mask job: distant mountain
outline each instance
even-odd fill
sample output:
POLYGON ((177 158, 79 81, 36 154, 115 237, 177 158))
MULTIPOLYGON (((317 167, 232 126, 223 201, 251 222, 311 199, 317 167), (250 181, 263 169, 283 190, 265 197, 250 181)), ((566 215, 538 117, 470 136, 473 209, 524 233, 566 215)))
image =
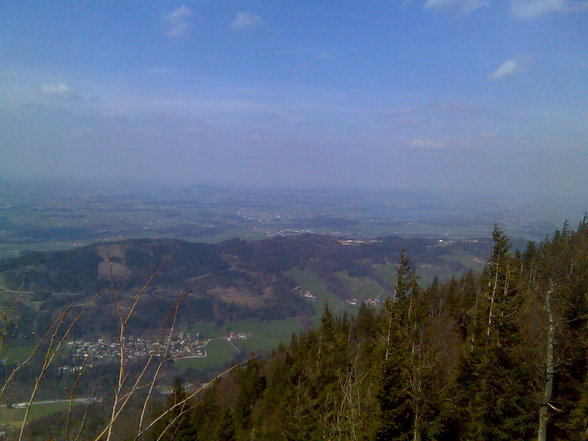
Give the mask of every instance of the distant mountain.
POLYGON ((178 196, 185 197, 193 197, 201 199, 215 198, 220 197, 233 196, 236 194, 233 190, 221 187, 205 184, 197 184, 181 188, 172 192, 178 196))

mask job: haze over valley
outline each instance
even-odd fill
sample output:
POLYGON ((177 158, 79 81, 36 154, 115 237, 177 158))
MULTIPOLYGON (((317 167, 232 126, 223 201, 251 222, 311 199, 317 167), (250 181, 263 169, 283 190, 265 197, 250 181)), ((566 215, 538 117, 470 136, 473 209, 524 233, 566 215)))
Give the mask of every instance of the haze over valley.
POLYGON ((72 1, 4 0, 0 2, 0 441, 306 441, 315 440, 366 441, 579 441, 588 439, 588 178, 588 0, 342 0, 322 2, 299 0, 72 1))

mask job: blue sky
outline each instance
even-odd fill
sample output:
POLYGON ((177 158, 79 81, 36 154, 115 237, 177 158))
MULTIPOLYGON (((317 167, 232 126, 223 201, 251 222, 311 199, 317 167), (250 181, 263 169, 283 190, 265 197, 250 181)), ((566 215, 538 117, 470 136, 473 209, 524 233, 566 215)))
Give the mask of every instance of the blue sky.
POLYGON ((588 177, 588 0, 330 0, 270 0, 130 1, 4 1, 0 7, 0 175, 11 177, 70 177, 151 179, 183 182, 228 183, 251 186, 366 187, 478 192, 503 194, 510 192, 583 196, 588 177))

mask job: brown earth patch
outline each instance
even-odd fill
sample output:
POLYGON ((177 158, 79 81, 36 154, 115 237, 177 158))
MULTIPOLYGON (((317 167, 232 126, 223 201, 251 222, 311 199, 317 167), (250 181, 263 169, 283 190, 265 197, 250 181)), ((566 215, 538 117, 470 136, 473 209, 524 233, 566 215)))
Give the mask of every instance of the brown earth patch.
POLYGON ((106 262, 108 262, 109 258, 115 257, 124 260, 125 256, 125 253, 128 248, 128 246, 124 244, 111 244, 107 245, 99 246, 97 250, 97 254, 106 262))
POLYGON ((107 260, 106 262, 101 262, 98 266, 98 278, 106 279, 110 278, 111 273, 114 278, 123 278, 132 275, 132 271, 126 266, 119 263, 114 262, 110 262, 110 265, 107 260))
POLYGON ((254 308, 258 308, 263 306, 267 298, 269 297, 267 291, 262 295, 253 295, 249 290, 233 287, 227 288, 216 288, 208 290, 208 294, 214 295, 216 299, 228 303, 234 303, 238 305, 248 306, 254 308))

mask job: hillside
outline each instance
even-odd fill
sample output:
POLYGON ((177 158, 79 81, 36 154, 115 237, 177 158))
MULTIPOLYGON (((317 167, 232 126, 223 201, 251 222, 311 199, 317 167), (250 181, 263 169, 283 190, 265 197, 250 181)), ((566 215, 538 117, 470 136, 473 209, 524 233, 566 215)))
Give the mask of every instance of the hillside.
MULTIPOLYGON (((201 388, 175 380, 170 394, 153 409, 154 425, 136 426, 144 399, 140 392, 136 403, 129 404, 117 420, 113 438, 123 440, 153 439, 170 440, 242 441, 251 440, 300 441, 324 439, 357 441, 418 440, 494 441, 527 440, 581 441, 586 439, 588 402, 587 343, 588 225, 585 218, 576 232, 567 228, 540 244, 529 243, 525 251, 513 251, 510 242, 498 226, 493 233, 493 247, 483 272, 477 276, 471 273, 444 283, 434 282, 424 289, 418 285, 414 264, 404 252, 400 257, 394 294, 384 300, 381 309, 362 305, 356 315, 337 314, 325 304, 319 324, 292 337, 289 343, 277 346, 269 359, 250 358, 242 368, 237 365, 201 388)), ((99 440, 108 421, 110 403, 92 408, 93 420, 85 423, 82 411, 75 412, 73 419, 81 424, 86 438, 99 440)), ((31 423, 28 434, 32 440, 59 435, 70 418, 63 413, 31 423)))
POLYGON ((191 292, 182 306, 180 318, 183 323, 205 322, 226 323, 245 319, 272 320, 290 317, 312 317, 317 309, 300 296, 302 288, 312 290, 315 285, 300 286, 309 277, 323 285, 327 294, 342 301, 369 296, 383 297, 393 289, 395 266, 403 248, 417 261, 424 280, 429 281, 435 275, 443 277, 453 273, 463 273, 472 267, 480 268, 490 242, 482 240, 452 242, 429 239, 390 237, 373 240, 340 240, 327 236, 309 234, 250 241, 235 239, 215 244, 196 243, 166 239, 146 239, 99 243, 67 251, 36 252, 0 262, 0 287, 6 294, 4 302, 18 291, 18 302, 33 319, 19 332, 41 332, 44 324, 66 305, 75 300, 83 303, 101 290, 109 289, 89 311, 94 320, 77 326, 73 335, 108 334, 115 328, 115 297, 125 306, 157 270, 156 276, 150 284, 133 320, 134 332, 154 330, 169 304, 182 292, 191 292))

